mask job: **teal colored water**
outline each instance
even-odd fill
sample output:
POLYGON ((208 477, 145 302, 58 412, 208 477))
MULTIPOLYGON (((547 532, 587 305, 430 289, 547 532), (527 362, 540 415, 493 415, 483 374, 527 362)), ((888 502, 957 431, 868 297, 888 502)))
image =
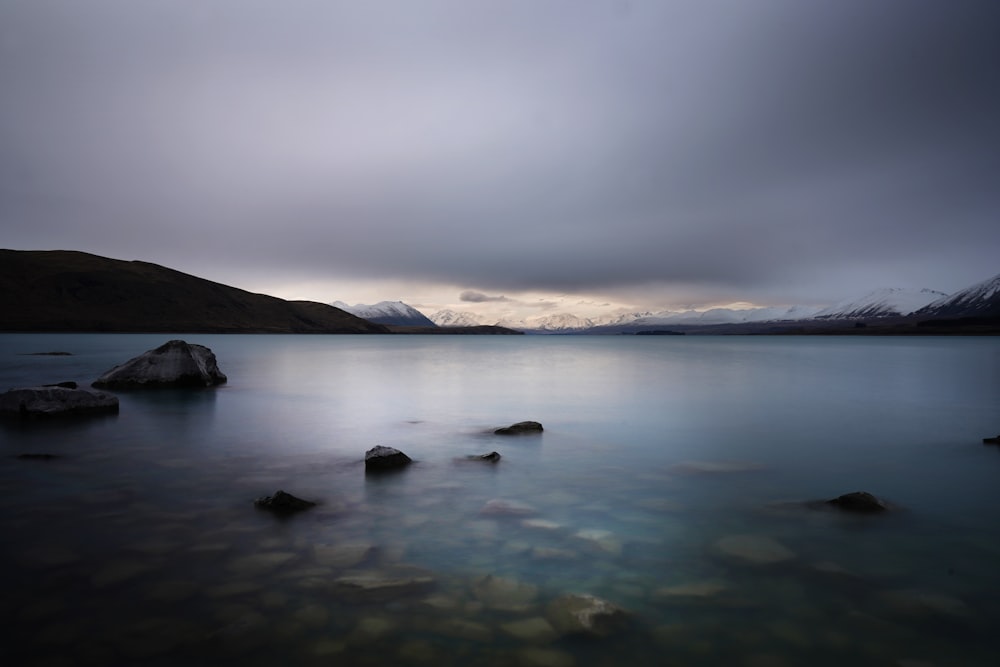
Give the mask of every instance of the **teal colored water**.
MULTIPOLYGON (((86 420, 0 424, 2 639, 0 650, 25 665, 331 665, 898 665, 993 665, 1000 648, 994 629, 1000 619, 1000 449, 980 442, 1000 431, 1000 342, 996 338, 269 336, 180 335, 213 349, 230 382, 214 390, 120 392, 120 415, 86 420), (603 638, 568 634, 554 621, 553 602, 567 593, 595 595, 629 612, 603 638), (854 516, 807 507, 803 502, 867 490, 898 507, 884 516, 854 516), (398 475, 365 476, 363 452, 379 444, 399 448, 416 462, 398 475), (253 509, 252 500, 280 489, 321 504, 284 521, 253 509), (512 438, 492 435, 493 428, 524 420, 541 421, 544 434, 512 438), (496 450, 503 456, 497 465, 464 461, 464 457, 496 450), (49 461, 17 459, 24 452, 59 455, 49 461)), ((178 335, 0 335, 0 388, 73 380, 85 385, 111 367, 178 335)))

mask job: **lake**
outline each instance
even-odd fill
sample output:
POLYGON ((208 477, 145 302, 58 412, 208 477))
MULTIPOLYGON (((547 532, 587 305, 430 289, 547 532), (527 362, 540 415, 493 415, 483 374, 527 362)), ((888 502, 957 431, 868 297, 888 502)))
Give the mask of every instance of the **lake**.
POLYGON ((120 392, 119 416, 0 424, 2 647, 3 664, 27 665, 620 665, 897 665, 994 665, 1000 650, 1000 447, 981 444, 1000 431, 1000 339, 987 337, 392 336, 0 334, 0 388, 73 380, 84 386, 111 367, 175 337, 211 347, 229 381, 218 389, 120 392), (564 625, 567 604, 592 601, 591 596, 622 609, 592 637, 564 625), (854 516, 811 501, 866 490, 893 504, 888 513, 854 516), (377 444, 396 447, 416 461, 400 473, 365 475, 364 452, 377 444), (320 504, 284 519, 255 509, 252 500, 280 489, 320 504), (543 434, 504 438, 491 431, 525 419, 544 423, 543 434), (465 459, 493 450, 503 457, 497 464, 465 459), (51 460, 17 458, 28 453, 55 455, 51 460))

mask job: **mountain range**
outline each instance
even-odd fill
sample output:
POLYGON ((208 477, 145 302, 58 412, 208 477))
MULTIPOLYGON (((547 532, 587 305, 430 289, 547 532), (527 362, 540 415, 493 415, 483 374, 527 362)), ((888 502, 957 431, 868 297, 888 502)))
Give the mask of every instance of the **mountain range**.
POLYGON ((932 290, 886 288, 824 308, 798 306, 774 308, 694 310, 626 313, 590 319, 563 312, 523 321, 482 322, 469 313, 444 310, 428 316, 401 301, 385 301, 372 305, 289 301, 220 284, 148 262, 111 259, 77 251, 21 251, 0 249, 0 331, 232 332, 249 333, 439 333, 507 334, 524 332, 614 334, 676 330, 712 333, 842 333, 874 325, 867 333, 1000 333, 1000 274, 950 295, 932 290))
MULTIPOLYGON (((1000 274, 950 295, 932 289, 880 288, 856 298, 847 299, 825 307, 799 306, 743 309, 717 308, 701 311, 697 310, 625 313, 593 319, 580 317, 569 313, 561 313, 523 320, 501 319, 496 325, 533 333, 625 333, 665 327, 679 327, 683 328, 752 325, 807 324, 816 326, 841 322, 857 324, 906 320, 933 320, 947 318, 1000 318, 1000 274)), ((439 327, 471 326, 495 323, 480 319, 471 313, 441 310, 426 317, 439 327)), ((373 306, 354 306, 352 312, 372 312, 366 309, 378 310, 383 304, 406 305, 399 302, 382 302, 373 306)))

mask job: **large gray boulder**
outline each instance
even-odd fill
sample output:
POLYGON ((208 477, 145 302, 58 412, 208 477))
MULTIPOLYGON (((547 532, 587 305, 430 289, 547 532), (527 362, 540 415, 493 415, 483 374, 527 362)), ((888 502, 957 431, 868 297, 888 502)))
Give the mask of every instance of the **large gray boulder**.
POLYGON ((209 348, 195 344, 190 344, 182 340, 172 340, 157 348, 151 350, 107 371, 91 385, 97 387, 120 388, 173 387, 207 387, 225 383, 228 379, 218 368, 216 357, 209 348))
POLYGON ((39 417, 85 415, 116 413, 120 410, 118 397, 105 392, 70 388, 62 386, 42 386, 38 387, 12 389, 0 395, 0 414, 10 417, 39 417))

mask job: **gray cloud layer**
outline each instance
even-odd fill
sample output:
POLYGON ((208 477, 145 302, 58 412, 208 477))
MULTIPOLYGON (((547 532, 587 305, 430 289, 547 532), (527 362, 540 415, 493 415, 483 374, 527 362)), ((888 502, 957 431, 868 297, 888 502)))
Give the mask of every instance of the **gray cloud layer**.
POLYGON ((832 298, 885 283, 956 289, 997 272, 1000 204, 1000 5, 990 0, 683 1, 367 2, 131 2, 54 0, 0 4, 0 216, 6 248, 74 248, 228 276, 256 273, 436 281, 484 290, 630 291, 671 284, 748 298, 832 298))

